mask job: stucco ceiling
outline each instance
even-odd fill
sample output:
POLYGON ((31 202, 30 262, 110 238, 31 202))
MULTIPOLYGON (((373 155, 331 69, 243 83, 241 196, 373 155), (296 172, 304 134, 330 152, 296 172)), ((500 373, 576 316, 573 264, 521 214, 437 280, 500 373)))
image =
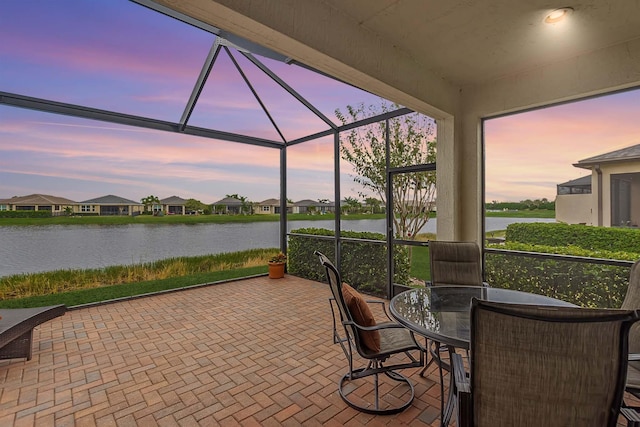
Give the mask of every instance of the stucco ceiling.
POLYGON ((640 0, 570 0, 566 1, 534 0, 519 1, 505 0, 322 0, 327 6, 349 16, 361 27, 385 39, 396 47, 403 50, 424 67, 458 86, 479 83, 618 44, 640 37, 640 0), (550 10, 570 5, 575 11, 561 24, 544 24, 544 18, 550 10))
MULTIPOLYGON (((602 49, 640 38, 640 0, 370 0, 153 0, 223 29, 228 25, 227 19, 211 19, 210 5, 215 3, 250 17, 260 24, 286 33, 295 39, 300 36, 302 43, 313 43, 330 56, 337 43, 349 44, 352 39, 348 35, 368 36, 382 51, 397 50, 424 69, 455 86, 475 85, 602 49), (575 10, 564 23, 551 25, 543 23, 545 16, 554 9, 569 6, 575 10)), ((279 50, 274 40, 264 40, 265 32, 256 30, 255 43, 262 37, 264 43, 274 50, 279 50)), ((250 36, 253 31, 249 30, 244 36, 250 36)))

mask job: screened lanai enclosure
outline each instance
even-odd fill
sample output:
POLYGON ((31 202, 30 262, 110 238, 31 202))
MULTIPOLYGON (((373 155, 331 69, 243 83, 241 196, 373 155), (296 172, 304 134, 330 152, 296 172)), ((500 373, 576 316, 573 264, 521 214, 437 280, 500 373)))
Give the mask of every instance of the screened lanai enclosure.
MULTIPOLYGON (((374 272, 376 293, 392 295, 392 283, 406 284, 423 273, 397 267, 408 259, 426 261, 419 223, 437 213, 437 240, 476 241, 483 249, 485 279, 497 286, 519 286, 534 276, 537 292, 551 294, 568 285, 567 297, 591 295, 585 304, 608 306, 620 303, 632 261, 616 253, 607 257, 576 250, 570 255, 485 243, 488 222, 484 206, 497 172, 534 170, 535 184, 513 174, 504 184, 532 188, 541 183, 553 189, 582 175, 572 173, 552 181, 545 175, 559 158, 573 151, 566 148, 576 135, 532 141, 526 137, 543 133, 551 119, 529 129, 522 119, 511 128, 527 129, 505 141, 512 155, 498 163, 491 130, 519 115, 612 94, 632 112, 637 100, 624 96, 640 88, 640 6, 636 0, 580 0, 571 5, 552 5, 547 0, 505 1, 336 0, 284 2, 261 0, 141 0, 105 2, 3 2, 0 30, 4 42, 0 47, 0 116, 5 140, 16 141, 1 161, 0 178, 19 175, 26 185, 45 173, 51 191, 76 200, 97 182, 108 182, 116 192, 131 191, 141 196, 187 182, 198 199, 259 191, 256 200, 272 201, 262 209, 286 212, 297 199, 321 199, 334 205, 337 214, 327 233, 312 235, 308 226, 296 231, 282 214, 273 247, 310 251, 319 246, 349 271, 364 271, 361 253, 382 270, 374 272), (384 202, 385 221, 377 237, 348 228, 349 206, 357 198, 384 202), (397 130, 405 131, 419 122, 426 125, 419 156, 397 159, 397 130), (565 23, 546 21, 547 14, 564 6, 565 23), (137 153, 136 162, 122 162, 125 153, 137 153)), ((626 226, 614 232, 633 233, 633 202, 624 198, 625 184, 617 192, 625 212, 601 212, 626 226)), ((619 114, 606 107, 600 117, 581 122, 579 114, 568 114, 564 127, 599 131, 598 124, 619 114)), ((638 142, 614 141, 611 147, 579 155, 573 162, 638 142)), ((291 273, 305 269, 292 256, 289 265, 291 273)), ((249 241, 239 234, 225 241, 249 241)), ((615 169, 612 176, 630 172, 615 169)), ((164 245, 146 241, 146 247, 164 245)))
MULTIPOLYGON (((292 232, 285 213, 280 215, 278 246, 286 253, 290 240, 300 250, 289 261, 291 271, 322 280, 322 271, 312 253, 318 247, 353 271, 374 268, 376 273, 352 279, 365 285, 371 293, 390 296, 392 283, 410 284, 406 261, 411 247, 428 245, 414 239, 435 209, 435 120, 381 98, 250 41, 150 1, 87 2, 70 0, 58 4, 25 1, 1 5, 3 39, 14 41, 0 48, 3 66, 0 72, 0 120, 6 128, 18 125, 32 128, 37 140, 17 142, 3 173, 21 174, 26 179, 38 173, 38 167, 50 174, 53 191, 71 199, 98 179, 111 183, 116 192, 128 187, 115 173, 128 168, 133 188, 143 195, 155 191, 151 175, 145 178, 146 161, 159 161, 168 182, 194 173, 194 193, 209 195, 209 201, 228 193, 246 192, 253 185, 242 173, 256 175, 264 199, 274 196, 279 204, 275 212, 290 212, 291 197, 317 199, 328 194, 335 205, 335 217, 330 236, 292 232), (387 216, 379 237, 352 231, 343 220, 350 212, 341 201, 365 198, 387 216), (118 156, 137 151, 138 164, 118 162, 118 156), (67 158, 74 160, 69 173, 61 174, 67 158), (187 165, 189 150, 199 161, 187 165), (237 183, 237 187, 222 187, 224 181, 237 183), (372 157, 370 165, 359 162, 364 157, 372 157), (138 134, 153 143, 140 144, 138 134), (206 188, 196 182, 200 180, 212 183, 206 188), (241 167, 247 157, 252 167, 241 167), (402 136, 415 139, 410 145, 402 136), (98 158, 100 174, 94 169, 98 158), (364 170, 377 168, 368 176, 364 170)), ((19 131, 7 133, 18 138, 19 131)))

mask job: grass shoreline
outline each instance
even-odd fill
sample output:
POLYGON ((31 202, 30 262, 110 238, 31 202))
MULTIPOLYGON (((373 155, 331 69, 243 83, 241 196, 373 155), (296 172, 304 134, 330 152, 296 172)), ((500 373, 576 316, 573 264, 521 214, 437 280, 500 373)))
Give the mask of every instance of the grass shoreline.
MULTIPOLYGON (((0 227, 7 226, 36 226, 59 225, 114 225, 147 224, 169 225, 178 224, 229 223, 270 222, 276 222, 280 220, 280 215, 269 214, 268 215, 168 215, 159 217, 150 215, 128 216, 65 216, 46 218, 0 218, 0 227)), ((526 211, 487 212, 486 217, 536 218, 555 218, 555 211, 542 210, 526 211)), ((320 215, 298 214, 287 214, 287 221, 307 221, 334 220, 335 216, 331 214, 320 215)), ((385 214, 350 214, 341 216, 342 220, 382 219, 386 218, 385 214)), ((430 218, 437 218, 437 214, 431 213, 430 218)))
POLYGON ((49 272, 22 274, 0 277, 0 308, 30 307, 59 304, 70 306, 130 297, 138 295, 197 285, 266 273, 268 260, 278 252, 278 248, 266 248, 211 255, 171 258, 140 264, 124 265, 93 269, 58 270, 49 272))

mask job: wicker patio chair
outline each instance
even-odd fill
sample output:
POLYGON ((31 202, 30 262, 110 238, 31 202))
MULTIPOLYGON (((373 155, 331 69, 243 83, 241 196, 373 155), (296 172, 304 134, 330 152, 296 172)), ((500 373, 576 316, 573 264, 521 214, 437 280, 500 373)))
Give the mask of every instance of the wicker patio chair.
POLYGON ((44 307, 15 309, 0 309, 0 359, 25 358, 30 361, 32 357, 32 343, 33 329, 37 326, 56 317, 64 315, 66 311, 66 305, 56 305, 44 307))
POLYGON ((333 317, 333 342, 340 344, 349 364, 349 371, 340 379, 338 389, 341 397, 350 407, 366 413, 387 415, 401 412, 410 406, 415 396, 414 387, 409 379, 396 371, 408 368, 416 368, 424 366, 424 350, 416 341, 412 333, 400 324, 392 321, 387 312, 383 301, 365 301, 352 287, 342 283, 340 273, 326 256, 316 251, 315 253, 326 270, 327 277, 333 297, 329 299, 333 317), (402 395, 393 395, 388 400, 380 396, 380 374, 394 381, 392 387, 396 386, 396 382, 405 383, 406 389, 402 395), (376 323, 367 303, 376 303, 380 304, 387 318, 384 323, 376 323), (354 348, 356 353, 367 362, 365 367, 354 368, 354 348), (335 320, 339 316, 343 332, 335 320), (339 311, 336 315, 335 308, 339 311))
POLYGON ((469 376, 465 372, 461 355, 452 354, 452 367, 457 391, 458 427, 509 426, 547 426, 614 427, 617 422, 624 392, 627 367, 628 338, 629 328, 638 318, 638 313, 632 310, 594 309, 509 304, 490 302, 473 299, 471 308, 469 376))

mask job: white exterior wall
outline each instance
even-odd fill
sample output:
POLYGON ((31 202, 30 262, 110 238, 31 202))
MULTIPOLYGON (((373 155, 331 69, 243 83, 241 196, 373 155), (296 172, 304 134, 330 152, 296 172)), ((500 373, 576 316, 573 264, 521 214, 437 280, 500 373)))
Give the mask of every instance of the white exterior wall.
POLYGON ((592 194, 566 194, 562 195, 558 195, 555 202, 556 214, 556 221, 571 224, 579 224, 594 225, 593 218, 592 199, 594 198, 592 194))

